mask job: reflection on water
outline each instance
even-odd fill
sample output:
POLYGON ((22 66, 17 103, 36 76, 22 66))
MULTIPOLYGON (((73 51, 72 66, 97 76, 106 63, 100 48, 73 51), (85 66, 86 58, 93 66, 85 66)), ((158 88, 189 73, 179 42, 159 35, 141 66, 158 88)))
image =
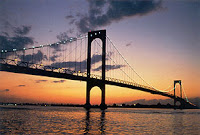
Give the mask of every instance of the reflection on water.
MULTIPOLYGON (((105 133, 105 126, 104 128, 105 122, 105 110, 100 110, 101 112, 100 118, 98 119, 100 119, 99 124, 97 127, 98 127, 98 133, 103 134, 105 133)), ((90 111, 86 111, 86 117, 85 121, 86 125, 84 132, 84 134, 86 134, 90 133, 90 130, 92 130, 92 125, 94 125, 90 123, 90 115, 91 111, 89 110, 90 111)))
POLYGON ((110 108, 102 112, 100 109, 92 109, 89 111, 87 111, 82 108, 58 107, 28 107, 24 108, 18 107, 16 108, 0 108, 0 134, 50 134, 48 133, 57 134, 120 134, 181 134, 194 134, 198 135, 200 132, 199 126, 200 124, 200 110, 182 110, 160 109, 142 109, 110 108))

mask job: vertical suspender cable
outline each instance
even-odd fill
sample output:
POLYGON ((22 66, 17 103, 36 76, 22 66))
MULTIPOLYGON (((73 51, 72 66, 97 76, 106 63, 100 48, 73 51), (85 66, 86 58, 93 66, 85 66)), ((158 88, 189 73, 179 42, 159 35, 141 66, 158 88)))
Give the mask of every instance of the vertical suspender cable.
POLYGON ((77 71, 76 68, 76 60, 77 48, 77 41, 76 39, 76 43, 75 52, 75 73, 77 71))
POLYGON ((84 62, 85 66, 86 70, 87 68, 87 63, 86 65, 87 61, 87 36, 85 36, 85 64, 84 62))
MULTIPOLYGON (((112 73, 111 75, 112 69, 111 68, 112 64, 111 66, 112 63, 111 62, 112 62, 110 58, 110 67, 109 66, 110 70, 110 76, 112 79, 112 73)), ((112 56, 112 51, 111 53, 112 48, 111 50, 111 44, 109 44, 110 48, 109 52, 110 51, 109 57, 111 58, 112 56)), ((108 41, 108 38, 107 39, 108 41)))
POLYGON ((23 61, 26 62, 25 55, 25 49, 23 49, 23 61))
POLYGON ((51 60, 50 56, 51 50, 51 46, 49 46, 47 51, 48 51, 49 63, 49 67, 51 64, 51 60))
POLYGON ((69 57, 69 70, 71 70, 71 62, 70 64, 71 60, 71 54, 70 56, 71 50, 71 42, 70 40, 70 44, 69 57))
POLYGON ((41 64, 43 64, 43 59, 44 55, 43 50, 43 45, 41 51, 42 49, 42 53, 41 64))
POLYGON ((33 63, 34 56, 34 49, 33 47, 32 56, 32 65, 34 62, 33 63))
POLYGON ((81 39, 80 50, 80 72, 82 72, 81 65, 81 60, 82 48, 82 37, 81 35, 81 39))

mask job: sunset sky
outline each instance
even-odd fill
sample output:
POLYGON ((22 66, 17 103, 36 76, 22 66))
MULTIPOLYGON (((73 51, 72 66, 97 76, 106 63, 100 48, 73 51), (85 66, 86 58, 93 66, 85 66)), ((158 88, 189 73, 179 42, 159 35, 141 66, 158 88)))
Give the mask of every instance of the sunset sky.
MULTIPOLYGON (((135 0, 115 1, 102 0, 98 1, 86 0, 61 0, 57 1, 53 0, 0 0, 0 49, 5 49, 29 47, 34 45, 47 44, 59 41, 59 36, 64 35, 70 37, 74 37, 80 34, 84 34, 91 30, 95 30, 106 29, 108 36, 116 46, 120 52, 127 60, 134 69, 148 82, 157 88, 164 89, 173 83, 174 80, 180 79, 188 98, 200 97, 200 44, 200 1, 196 0, 191 0, 140 1, 135 0), (21 37, 25 37, 23 43, 18 35, 22 28, 24 33, 20 33, 21 37), (11 42, 12 38, 16 41, 11 42)), ((0 71, 0 102, 28 102, 41 103, 45 102, 50 103, 70 103, 85 104, 86 83, 84 82, 21 74, 11 73, 0 71)), ((135 90, 111 86, 106 86, 106 103, 118 103, 141 99, 166 99, 166 97, 151 94, 135 90)), ((92 104, 100 104, 100 89, 95 87, 91 92, 91 96, 92 104)))

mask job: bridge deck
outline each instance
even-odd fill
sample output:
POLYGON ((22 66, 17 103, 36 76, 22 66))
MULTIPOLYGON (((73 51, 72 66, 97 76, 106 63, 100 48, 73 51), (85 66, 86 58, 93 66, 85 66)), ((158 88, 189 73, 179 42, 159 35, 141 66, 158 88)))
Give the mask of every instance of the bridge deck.
MULTIPOLYGON (((61 78, 65 79, 87 81, 88 79, 86 74, 81 74, 77 73, 71 74, 62 73, 58 71, 57 72, 53 71, 50 71, 42 69, 32 68, 21 66, 16 65, 4 64, 0 63, 0 71, 5 71, 9 72, 20 73, 34 75, 44 76, 48 77, 61 78)), ((176 98, 176 100, 183 102, 185 102, 185 100, 179 97, 175 97, 171 94, 158 91, 150 88, 151 87, 147 87, 140 85, 134 85, 126 83, 114 81, 110 81, 108 78, 106 81, 105 79, 105 84, 116 86, 133 89, 142 91, 147 92, 154 94, 156 94, 168 97, 173 99, 176 98)), ((93 78, 89 78, 90 80, 103 81, 99 78, 94 76, 93 78)))
MULTIPOLYGON (((27 74, 34 75, 50 77, 67 79, 74 80, 88 81, 88 79, 93 81, 97 81, 102 82, 102 80, 101 76, 94 75, 90 75, 91 78, 87 78, 87 74, 85 73, 80 73, 72 71, 71 71, 67 69, 54 68, 49 66, 45 66, 37 64, 27 63, 29 62, 18 61, 2 58, 0 58, 0 71, 5 71, 10 72, 27 74)), ((191 107, 191 106, 195 108, 196 106, 189 102, 188 102, 182 98, 178 97, 179 96, 174 97, 174 95, 156 90, 153 88, 147 86, 141 85, 137 83, 127 82, 119 79, 111 78, 106 78, 105 83, 106 84, 116 86, 138 90, 151 93, 152 94, 156 94, 168 97, 176 100, 186 105, 191 107)))

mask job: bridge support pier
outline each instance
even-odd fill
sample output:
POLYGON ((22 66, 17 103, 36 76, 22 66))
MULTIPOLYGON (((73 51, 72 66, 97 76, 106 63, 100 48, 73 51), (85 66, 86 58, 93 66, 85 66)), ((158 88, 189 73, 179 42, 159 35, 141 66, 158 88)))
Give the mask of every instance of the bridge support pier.
POLYGON ((101 100, 100 109, 103 110, 107 109, 107 105, 105 103, 105 82, 104 85, 102 87, 101 92, 102 90, 101 100))
POLYGON ((85 109, 89 110, 91 108, 90 99, 90 92, 91 88, 89 87, 89 83, 87 81, 87 85, 86 88, 87 86, 86 91, 86 104, 84 106, 85 109))
POLYGON ((90 92, 92 88, 96 86, 100 88, 101 90, 101 100, 100 109, 103 110, 107 109, 107 105, 105 103, 105 83, 101 82, 103 81, 97 80, 91 80, 87 81, 86 98, 86 103, 84 107, 84 108, 88 110, 93 107, 91 106, 90 101, 90 92))

